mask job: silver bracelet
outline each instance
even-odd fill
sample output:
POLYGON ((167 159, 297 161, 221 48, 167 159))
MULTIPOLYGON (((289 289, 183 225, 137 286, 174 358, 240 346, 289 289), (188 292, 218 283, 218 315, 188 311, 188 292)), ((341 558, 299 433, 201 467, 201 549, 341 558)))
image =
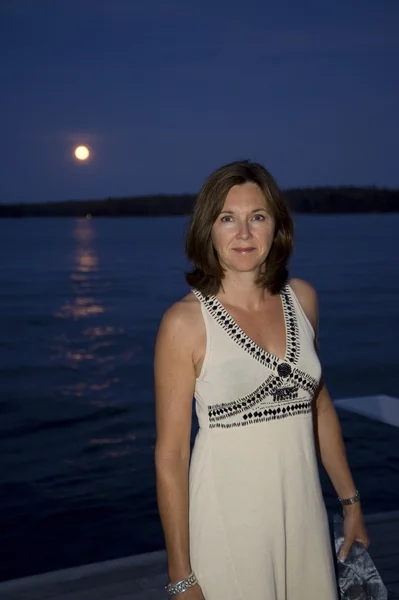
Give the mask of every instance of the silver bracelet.
POLYGON ((181 594, 191 587, 192 587, 198 583, 197 578, 192 570, 188 577, 182 580, 175 583, 170 583, 165 586, 166 591, 169 596, 175 596, 181 594))
POLYGON ((338 499, 342 505, 351 505, 356 503, 360 501, 360 494, 358 490, 357 490, 354 496, 349 498, 343 499, 339 497, 338 498, 338 499))

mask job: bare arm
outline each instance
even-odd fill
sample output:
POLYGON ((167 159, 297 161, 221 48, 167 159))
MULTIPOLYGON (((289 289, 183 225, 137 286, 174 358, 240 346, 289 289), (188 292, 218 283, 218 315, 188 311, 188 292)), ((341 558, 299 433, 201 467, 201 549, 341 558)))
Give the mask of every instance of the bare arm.
POLYGON ((160 327, 156 343, 154 369, 155 380, 157 437, 155 453, 157 496, 160 515, 164 532, 168 561, 169 576, 171 581, 177 581, 186 578, 191 570, 189 554, 188 507, 188 476, 193 393, 195 384, 195 375, 186 310, 183 303, 176 304, 165 314, 160 327))
POLYGON ((321 388, 316 398, 315 411, 316 409, 316 424, 317 428, 316 432, 322 463, 338 495, 342 498, 349 498, 355 495, 356 489, 348 463, 340 423, 336 411, 326 386, 322 384, 321 388))
MULTIPOLYGON (((342 498, 348 498, 354 496, 356 489, 347 460, 341 428, 335 408, 327 389, 322 380, 315 401, 315 435, 323 465, 338 495, 342 498)), ((364 523, 360 502, 343 507, 344 525, 344 541, 339 551, 339 560, 345 559, 354 541, 361 542, 367 548, 370 543, 364 523)), ((316 291, 304 281, 294 279, 291 284, 299 300, 315 331, 315 346, 317 351, 318 315, 318 305, 316 291)))
MULTIPOLYGON (((338 495, 342 498, 352 497, 357 492, 347 460, 341 428, 337 414, 326 385, 321 381, 315 400, 315 421, 316 429, 315 433, 322 463, 338 495)), ((299 300, 315 331, 315 345, 318 352, 318 304, 316 291, 304 281, 293 279, 291 285, 299 300)))

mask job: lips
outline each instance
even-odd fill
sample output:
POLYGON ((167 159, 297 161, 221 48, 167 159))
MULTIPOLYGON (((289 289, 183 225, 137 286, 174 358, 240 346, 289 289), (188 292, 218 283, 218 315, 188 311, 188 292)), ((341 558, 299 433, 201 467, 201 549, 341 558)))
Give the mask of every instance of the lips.
POLYGON ((248 254, 254 251, 256 249, 253 247, 240 247, 236 248, 233 248, 234 251, 240 254, 248 254))

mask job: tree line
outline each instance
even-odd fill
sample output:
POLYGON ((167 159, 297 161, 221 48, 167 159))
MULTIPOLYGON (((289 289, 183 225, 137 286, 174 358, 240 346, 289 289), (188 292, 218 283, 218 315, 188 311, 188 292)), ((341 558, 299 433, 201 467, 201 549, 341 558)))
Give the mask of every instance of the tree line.
MULTIPOLYGON (((110 198, 99 200, 85 200, 39 203, 16 203, 0 204, 0 217, 114 217, 147 216, 169 216, 188 215, 191 211, 195 198, 195 194, 166 195, 158 195, 110 198)), ((349 187, 317 187, 285 190, 284 194, 291 210, 296 213, 333 214, 346 213, 399 212, 399 190, 392 189, 349 187)))

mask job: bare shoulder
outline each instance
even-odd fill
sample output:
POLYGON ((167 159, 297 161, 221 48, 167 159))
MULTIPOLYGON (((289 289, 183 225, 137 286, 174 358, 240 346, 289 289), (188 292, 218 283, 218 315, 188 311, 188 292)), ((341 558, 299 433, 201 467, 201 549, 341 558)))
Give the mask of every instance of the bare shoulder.
POLYGON ((158 336, 164 336, 170 339, 183 338, 185 339, 190 338, 193 332, 198 326, 201 315, 200 302, 191 292, 175 303, 167 309, 162 318, 158 334, 158 336))
POLYGON ((316 290, 310 283, 298 278, 291 278, 288 283, 300 302, 301 306, 313 327, 316 331, 318 324, 318 299, 316 290))
POLYGON ((310 284, 304 280, 299 278, 293 278, 288 281, 290 286, 298 297, 298 298, 303 299, 309 302, 317 302, 317 293, 314 287, 310 284))

